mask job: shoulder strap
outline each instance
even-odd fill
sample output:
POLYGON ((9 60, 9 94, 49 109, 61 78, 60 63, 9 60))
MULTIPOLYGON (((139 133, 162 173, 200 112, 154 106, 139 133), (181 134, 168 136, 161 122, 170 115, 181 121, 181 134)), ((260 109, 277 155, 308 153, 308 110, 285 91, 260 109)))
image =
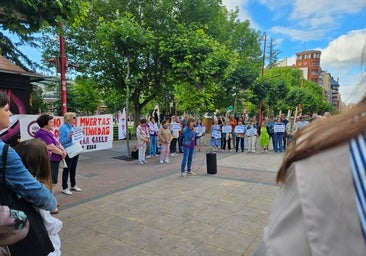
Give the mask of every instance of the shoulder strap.
POLYGON ((2 182, 5 183, 6 183, 6 179, 5 175, 6 165, 7 157, 9 145, 7 144, 5 144, 3 148, 2 155, 2 170, 1 168, 2 176, 2 182))

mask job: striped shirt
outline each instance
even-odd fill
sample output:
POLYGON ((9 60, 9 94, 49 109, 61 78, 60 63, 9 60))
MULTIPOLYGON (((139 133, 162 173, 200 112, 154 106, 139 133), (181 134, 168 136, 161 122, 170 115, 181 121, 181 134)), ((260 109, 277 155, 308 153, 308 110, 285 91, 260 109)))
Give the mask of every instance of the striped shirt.
POLYGON ((355 189, 355 198, 359 217, 360 221, 361 227, 365 241, 366 241, 366 134, 364 135, 360 135, 356 138, 351 140, 350 144, 351 162, 352 173, 353 177, 353 181, 355 189))

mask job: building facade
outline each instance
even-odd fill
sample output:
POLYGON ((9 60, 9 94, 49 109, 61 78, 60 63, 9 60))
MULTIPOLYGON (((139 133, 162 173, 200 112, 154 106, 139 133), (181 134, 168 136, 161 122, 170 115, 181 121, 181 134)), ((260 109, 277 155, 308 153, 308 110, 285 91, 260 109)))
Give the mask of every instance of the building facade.
POLYGON ((314 83, 318 84, 319 78, 319 77, 321 73, 320 61, 321 51, 311 50, 312 51, 307 51, 296 53, 296 62, 295 67, 303 70, 303 72, 304 78, 314 83))

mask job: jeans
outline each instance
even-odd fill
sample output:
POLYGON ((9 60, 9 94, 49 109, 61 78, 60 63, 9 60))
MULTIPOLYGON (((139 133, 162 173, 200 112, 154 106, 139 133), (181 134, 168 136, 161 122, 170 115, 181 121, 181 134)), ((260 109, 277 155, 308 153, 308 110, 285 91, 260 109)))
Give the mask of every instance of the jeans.
POLYGON ((76 156, 70 159, 67 155, 65 159, 65 160, 68 167, 63 169, 62 178, 62 186, 63 190, 68 188, 68 177, 70 174, 70 179, 71 187, 77 186, 76 185, 76 178, 75 180, 76 173, 76 169, 78 162, 79 155, 76 156))
POLYGON ((284 135, 282 134, 274 134, 274 151, 277 152, 282 152, 283 150, 283 139, 284 135))
POLYGON ((157 142, 157 136, 154 136, 150 135, 150 140, 149 144, 148 155, 151 155, 156 156, 157 152, 156 154, 157 142))
POLYGON ((236 141, 235 146, 236 144, 235 149, 236 147, 236 152, 238 152, 239 144, 240 142, 241 151, 244 152, 244 137, 242 138, 240 137, 236 137, 236 141))
POLYGON ((192 162, 193 158, 194 148, 191 148, 183 147, 183 157, 181 165, 181 173, 184 173, 185 169, 186 165, 187 167, 187 172, 191 172, 192 170, 192 162))

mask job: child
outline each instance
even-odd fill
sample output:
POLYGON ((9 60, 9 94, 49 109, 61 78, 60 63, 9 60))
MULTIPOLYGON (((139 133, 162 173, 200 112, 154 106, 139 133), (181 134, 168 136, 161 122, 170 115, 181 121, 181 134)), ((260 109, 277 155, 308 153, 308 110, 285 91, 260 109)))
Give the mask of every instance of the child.
MULTIPOLYGON (((39 139, 29 139, 21 142, 14 148, 21 158, 24 165, 34 177, 52 191, 51 170, 47 147, 43 141, 39 139)), ((42 209, 38 209, 43 220, 46 229, 52 242, 54 249, 54 251, 47 255, 52 256, 57 256, 61 255, 61 243, 60 238, 58 234, 62 227, 62 222, 58 219, 52 216, 50 212, 42 209)))

